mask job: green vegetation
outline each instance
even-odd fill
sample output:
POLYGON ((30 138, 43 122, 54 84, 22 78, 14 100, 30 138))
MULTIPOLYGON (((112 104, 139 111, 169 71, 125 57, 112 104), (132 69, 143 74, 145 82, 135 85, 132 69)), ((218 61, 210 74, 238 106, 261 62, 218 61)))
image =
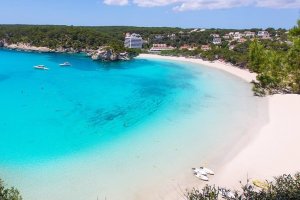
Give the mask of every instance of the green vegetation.
MULTIPOLYGON (((241 185, 241 191, 233 191, 229 189, 215 186, 211 186, 207 185, 200 190, 199 189, 195 189, 186 192, 185 196, 187 200, 213 200, 222 199, 219 197, 223 197, 223 199, 232 200, 242 200, 246 199, 253 200, 296 200, 300 199, 300 173, 296 173, 294 176, 290 175, 284 175, 274 178, 274 181, 271 182, 267 181, 260 183, 260 187, 256 186, 249 181, 249 179, 245 185, 241 185)), ((13 187, 9 188, 5 187, 3 183, 0 178, 0 200, 23 200, 18 190, 13 187)))
MULTIPOLYGON (((229 195, 225 196, 224 199, 231 200, 241 200, 245 199, 254 200, 295 200, 300 199, 300 173, 298 173, 293 176, 289 175, 283 175, 275 178, 274 182, 266 182, 267 186, 262 189, 255 186, 249 182, 241 187, 241 191, 236 191, 232 192, 232 197, 229 197, 229 195)), ((187 192, 186 196, 188 200, 217 200, 221 195, 220 188, 214 186, 210 186, 206 185, 202 190, 195 189, 187 192)), ((223 189, 227 194, 231 190, 223 189)))
POLYGON ((257 78, 258 82, 254 83, 254 89, 255 94, 260 95, 280 93, 293 93, 300 94, 300 19, 298 25, 289 31, 289 38, 291 42, 289 47, 285 49, 275 48, 277 49, 267 48, 261 43, 256 40, 254 40, 249 49, 249 68, 253 71, 258 73, 257 78))
POLYGON ((0 40, 4 40, 9 44, 21 42, 24 43, 28 43, 34 46, 43 47, 48 47, 52 49, 60 48, 71 48, 77 51, 80 51, 86 49, 98 49, 99 46, 110 46, 119 47, 115 50, 118 51, 123 48, 125 33, 128 32, 142 33, 144 37, 150 37, 151 35, 160 34, 164 33, 165 34, 173 32, 177 32, 181 29, 177 28, 158 28, 136 27, 116 27, 112 26, 102 27, 88 27, 66 26, 46 26, 38 25, 0 25, 0 40))
MULTIPOLYGON (((258 73, 257 82, 254 83, 253 89, 255 94, 260 96, 268 94, 283 93, 295 93, 300 94, 300 19, 297 26, 290 30, 288 35, 286 29, 277 29, 269 28, 265 30, 269 32, 271 38, 267 39, 263 39, 257 38, 253 40, 245 36, 242 41, 234 39, 229 34, 237 31, 241 33, 247 30, 219 29, 212 29, 200 30, 160 27, 137 27, 115 26, 100 27, 64 26, 7 25, 0 25, 0 42, 4 41, 9 44, 18 43, 27 43, 36 46, 48 47, 52 49, 58 49, 62 48, 72 52, 85 52, 88 50, 95 50, 102 46, 109 46, 115 53, 128 52, 130 57, 140 54, 141 50, 131 49, 124 48, 124 37, 127 32, 140 34, 145 41, 143 52, 150 48, 156 43, 166 44, 177 48, 170 51, 162 51, 160 55, 182 56, 199 58, 212 61, 218 59, 226 61, 242 68, 247 68, 251 71, 258 73), (223 39, 222 44, 218 45, 212 45, 213 34, 217 34, 221 38, 226 37, 230 39, 223 39), (180 49, 184 45, 189 45, 197 48, 192 50, 180 49), (210 49, 202 50, 201 45, 209 45, 210 49)), ((261 29, 250 29, 249 31, 256 32, 261 29)))
POLYGON ((16 188, 12 187, 10 188, 6 188, 2 180, 0 178, 0 200, 22 200, 22 198, 19 192, 16 188))
POLYGON ((233 64, 242 68, 248 68, 249 70, 258 74, 256 83, 255 81, 253 89, 255 95, 262 96, 270 94, 283 93, 293 93, 300 94, 300 19, 297 26, 290 30, 288 34, 285 34, 285 30, 281 29, 275 31, 274 29, 267 29, 273 38, 269 40, 265 40, 256 38, 252 40, 248 40, 244 42, 233 41, 229 42, 225 41, 220 45, 210 45, 211 49, 204 52, 199 46, 197 49, 190 51, 185 49, 183 50, 176 49, 171 51, 164 51, 160 53, 163 55, 182 56, 200 58, 211 61, 220 59, 233 64))

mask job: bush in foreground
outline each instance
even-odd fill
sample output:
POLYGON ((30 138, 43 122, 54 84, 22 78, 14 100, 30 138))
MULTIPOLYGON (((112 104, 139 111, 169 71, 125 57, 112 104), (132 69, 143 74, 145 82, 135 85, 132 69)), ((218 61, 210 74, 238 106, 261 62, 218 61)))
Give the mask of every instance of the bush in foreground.
POLYGON ((19 192, 16 188, 12 187, 10 188, 6 188, 3 181, 0 178, 0 200, 22 200, 22 198, 19 192))
POLYGON ((210 186, 206 185, 202 190, 195 189, 187 192, 186 197, 189 200, 215 200, 223 198, 229 200, 300 200, 300 173, 298 173, 293 176, 291 175, 284 175, 274 178, 274 181, 270 182, 266 182, 262 184, 258 187, 252 184, 248 181, 247 185, 242 185, 241 191, 235 191, 231 192, 231 191, 224 188, 220 188, 215 186, 210 186))

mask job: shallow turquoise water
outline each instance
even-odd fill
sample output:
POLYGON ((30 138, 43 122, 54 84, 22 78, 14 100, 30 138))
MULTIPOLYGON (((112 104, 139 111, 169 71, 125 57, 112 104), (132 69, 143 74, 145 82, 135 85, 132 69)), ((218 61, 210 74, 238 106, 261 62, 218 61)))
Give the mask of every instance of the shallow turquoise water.
POLYGON ((45 160, 67 155, 79 151, 83 151, 96 145, 102 145, 116 137, 122 137, 130 130, 156 116, 166 108, 175 103, 177 97, 189 95, 193 87, 189 82, 194 78, 191 72, 169 63, 161 67, 161 63, 157 61, 137 60, 128 62, 108 63, 94 62, 82 55, 24 53, 14 51, 0 50, 0 91, 1 95, 0 102, 0 163, 20 163, 45 160), (33 65, 43 64, 51 69, 48 71, 34 70, 33 65), (72 67, 61 67, 57 65, 66 61, 72 62, 72 67))
POLYGON ((167 184, 177 184, 183 181, 182 177, 191 177, 190 168, 207 162, 213 154, 223 153, 228 144, 245 133, 257 117, 258 101, 251 93, 251 85, 229 74, 218 70, 186 63, 157 60, 136 59, 132 61, 111 63, 95 62, 83 55, 26 53, 1 49, 0 57, 0 175, 7 183, 18 187, 25 198, 29 200, 62 200, 75 199, 79 200, 98 199, 132 200, 137 199, 153 199, 153 195, 167 184), (43 64, 51 69, 48 71, 34 70, 33 65, 43 64), (72 67, 60 67, 58 63, 70 62, 72 67), (152 191, 150 196, 146 191, 152 191))

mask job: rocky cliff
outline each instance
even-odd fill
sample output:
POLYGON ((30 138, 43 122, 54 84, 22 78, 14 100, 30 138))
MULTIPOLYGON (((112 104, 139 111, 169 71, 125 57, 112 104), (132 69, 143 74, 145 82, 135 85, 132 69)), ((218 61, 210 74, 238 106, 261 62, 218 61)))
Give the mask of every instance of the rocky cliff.
POLYGON ((101 47, 97 50, 93 51, 91 51, 87 54, 94 60, 111 61, 124 60, 128 60, 130 59, 128 54, 127 52, 119 53, 115 52, 112 48, 105 46, 107 47, 101 47))
POLYGON ((50 52, 65 53, 78 53, 82 52, 87 54, 89 56, 94 60, 108 61, 129 60, 131 58, 127 52, 119 53, 114 51, 114 49, 108 46, 99 47, 99 49, 98 50, 84 49, 78 50, 71 48, 65 48, 61 47, 54 49, 53 49, 46 47, 37 47, 30 44, 25 43, 9 44, 4 41, 0 40, 0 47, 4 47, 9 49, 13 49, 25 51, 32 51, 48 53, 50 52))

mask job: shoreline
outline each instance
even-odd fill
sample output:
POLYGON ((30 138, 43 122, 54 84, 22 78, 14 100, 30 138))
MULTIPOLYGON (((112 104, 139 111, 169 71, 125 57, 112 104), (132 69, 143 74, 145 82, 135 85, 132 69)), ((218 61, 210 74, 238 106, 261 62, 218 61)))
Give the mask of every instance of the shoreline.
MULTIPOLYGON (((180 187, 190 189, 204 186, 206 184, 240 190, 240 181, 245 184, 247 179, 271 180, 274 176, 278 176, 284 174, 293 174, 299 171, 300 162, 300 158, 297 153, 300 149, 297 144, 300 139, 299 129, 297 126, 297 119, 300 119, 300 95, 292 94, 278 94, 265 97, 256 97, 266 99, 267 105, 261 105, 260 112, 257 121, 258 123, 250 127, 246 134, 239 138, 236 138, 235 145, 228 145, 228 149, 224 149, 224 155, 212 155, 211 163, 214 168, 216 175, 212 177, 209 183, 192 180, 180 184, 180 187), (263 111, 268 116, 263 116, 263 111), (262 123, 261 120, 267 120, 262 123)), ((173 61, 181 61, 193 63, 222 70, 238 77, 249 83, 253 80, 255 80, 256 74, 218 61, 213 62, 205 61, 198 59, 180 57, 164 56, 156 55, 142 54, 137 58, 146 59, 161 59, 173 61)), ((170 191, 164 199, 181 199, 178 197, 183 195, 176 191, 170 191)))
POLYGON ((46 53, 63 53, 74 54, 78 54, 82 53, 89 57, 93 60, 95 61, 99 60, 106 61, 119 61, 130 60, 131 58, 127 52, 121 53, 116 53, 111 49, 106 50, 104 47, 100 47, 96 50, 90 49, 86 49, 76 50, 72 48, 65 48, 61 47, 54 49, 52 49, 48 47, 39 47, 24 43, 10 44, 4 43, 0 48, 11 50, 27 52, 46 53))
POLYGON ((247 184, 247 179, 251 182, 258 179, 262 181, 267 180, 272 181, 274 177, 285 174, 289 174, 293 175, 297 172, 299 172, 300 160, 298 153, 300 149, 298 142, 300 139, 298 124, 298 120, 300 117, 300 95, 293 94, 283 95, 278 94, 266 97, 268 102, 268 123, 261 128, 258 132, 253 134, 253 138, 249 137, 250 138, 239 151, 234 150, 235 152, 231 158, 220 168, 219 174, 212 179, 210 183, 235 189, 239 189, 241 180, 243 184, 247 184))
POLYGON ((217 61, 209 62, 211 61, 205 61, 200 59, 190 58, 181 57, 165 56, 150 54, 141 54, 136 58, 149 59, 161 59, 173 61, 179 61, 188 62, 196 64, 205 65, 205 66, 215 68, 220 70, 225 71, 240 78, 249 83, 256 80, 257 73, 252 73, 248 70, 239 68, 229 63, 228 63, 217 61))

